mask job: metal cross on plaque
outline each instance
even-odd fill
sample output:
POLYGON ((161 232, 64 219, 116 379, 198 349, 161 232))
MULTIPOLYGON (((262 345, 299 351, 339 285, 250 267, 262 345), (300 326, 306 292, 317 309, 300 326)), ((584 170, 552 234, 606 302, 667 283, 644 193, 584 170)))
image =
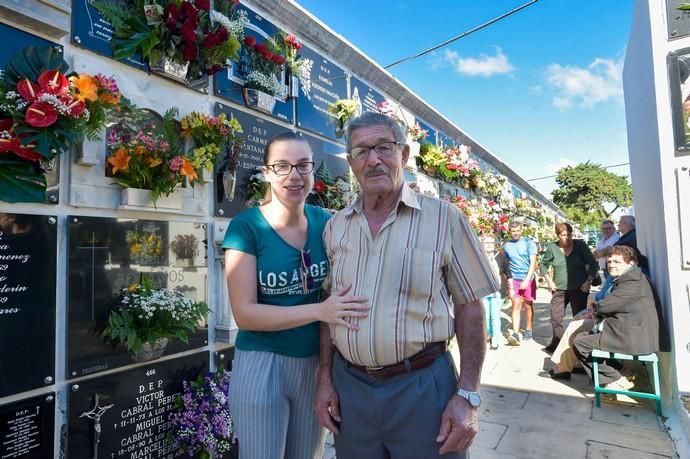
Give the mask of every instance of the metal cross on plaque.
POLYGON ((98 447, 100 440, 101 428, 100 419, 105 412, 114 406, 113 404, 107 405, 102 408, 99 404, 100 395, 96 393, 94 396, 94 407, 89 411, 81 413, 78 417, 86 417, 94 422, 93 447, 93 452, 92 459, 98 459, 98 447))

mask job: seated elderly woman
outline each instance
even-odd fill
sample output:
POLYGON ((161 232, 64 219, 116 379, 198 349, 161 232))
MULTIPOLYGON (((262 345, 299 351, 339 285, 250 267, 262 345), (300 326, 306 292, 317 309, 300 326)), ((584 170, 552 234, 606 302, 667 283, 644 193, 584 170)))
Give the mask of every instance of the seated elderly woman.
MULTIPOLYGON (((614 246, 607 261, 609 274, 614 278, 609 293, 600 301, 594 304, 596 323, 589 334, 580 334, 573 339, 572 350, 591 379, 592 373, 591 353, 594 349, 636 355, 653 353, 659 351, 659 324, 652 286, 638 266, 635 251, 628 246, 614 246)), ((634 385, 607 361, 599 365, 600 382, 607 388, 625 390, 631 389, 634 385)))

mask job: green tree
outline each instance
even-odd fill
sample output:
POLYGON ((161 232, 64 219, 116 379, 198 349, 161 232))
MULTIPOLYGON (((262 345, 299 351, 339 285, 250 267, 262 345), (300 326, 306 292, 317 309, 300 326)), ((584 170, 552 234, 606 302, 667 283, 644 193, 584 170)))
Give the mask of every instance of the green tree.
POLYGON ((632 203, 632 188, 626 177, 609 172, 599 164, 587 162, 578 165, 564 167, 557 172, 556 181, 559 188, 553 191, 553 202, 561 207, 568 217, 582 225, 593 224, 598 224, 601 219, 610 217, 613 212, 621 207, 629 207, 632 203))

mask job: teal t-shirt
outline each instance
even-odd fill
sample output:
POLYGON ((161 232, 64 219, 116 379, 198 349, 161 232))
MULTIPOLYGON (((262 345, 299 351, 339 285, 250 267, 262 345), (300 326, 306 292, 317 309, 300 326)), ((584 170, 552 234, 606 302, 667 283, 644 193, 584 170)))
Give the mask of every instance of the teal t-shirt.
MULTIPOLYGON (((320 288, 328 273, 328 261, 323 244, 322 235, 326 223, 332 214, 317 206, 305 205, 305 213, 308 224, 306 245, 303 251, 308 252, 311 261, 310 272, 314 282, 313 288, 305 294, 302 279, 302 256, 300 251, 288 244, 271 226, 257 207, 245 210, 231 220, 225 235, 223 245, 224 249, 234 249, 255 256, 257 261, 257 303, 287 307, 318 302, 320 297, 320 288)), ((319 354, 319 323, 315 322, 283 331, 259 331, 239 330, 236 341, 236 347, 241 350, 264 351, 295 357, 304 357, 319 354)))

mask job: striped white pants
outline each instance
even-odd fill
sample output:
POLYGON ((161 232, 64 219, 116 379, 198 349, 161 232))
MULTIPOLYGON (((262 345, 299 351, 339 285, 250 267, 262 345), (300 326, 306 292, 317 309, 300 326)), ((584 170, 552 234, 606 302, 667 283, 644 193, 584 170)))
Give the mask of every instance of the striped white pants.
POLYGON ((322 459, 326 431, 320 426, 313 410, 318 364, 318 356, 302 358, 279 355, 269 352, 247 351, 236 349, 232 369, 232 374, 229 390, 229 404, 239 443, 239 459, 322 459))

